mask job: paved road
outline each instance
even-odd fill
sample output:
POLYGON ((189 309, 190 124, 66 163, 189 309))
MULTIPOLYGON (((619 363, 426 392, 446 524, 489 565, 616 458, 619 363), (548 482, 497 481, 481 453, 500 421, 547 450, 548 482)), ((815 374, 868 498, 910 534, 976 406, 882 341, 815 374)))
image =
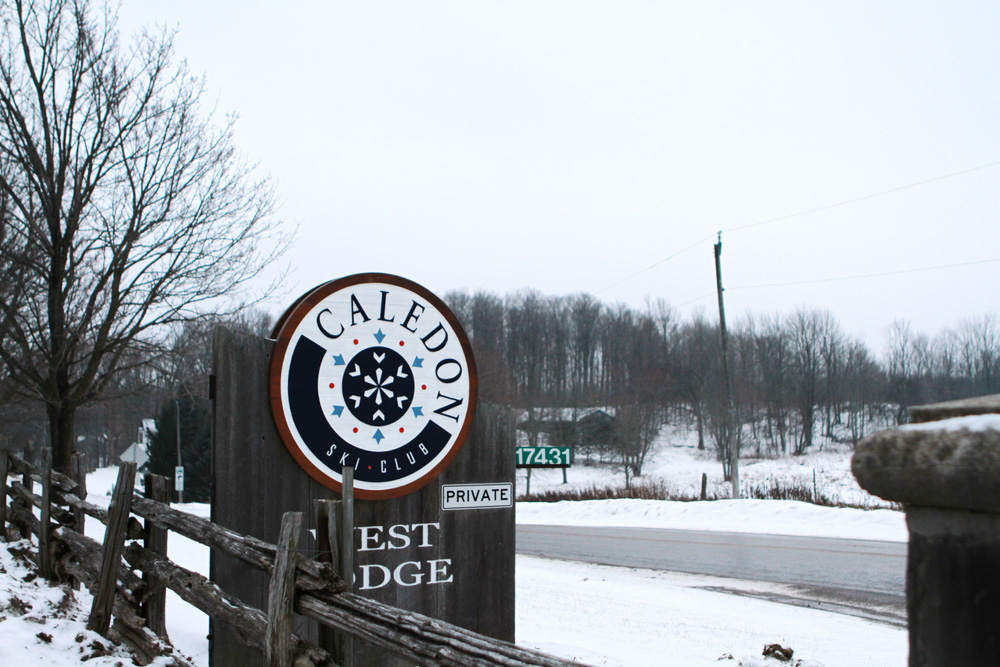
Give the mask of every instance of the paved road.
POLYGON ((772 595, 764 596, 778 601, 830 609, 874 618, 897 625, 905 624, 905 581, 906 547, 905 543, 698 531, 655 529, 518 525, 517 530, 517 553, 612 565, 644 568, 727 577, 741 580, 792 584, 796 589, 794 595, 772 595))

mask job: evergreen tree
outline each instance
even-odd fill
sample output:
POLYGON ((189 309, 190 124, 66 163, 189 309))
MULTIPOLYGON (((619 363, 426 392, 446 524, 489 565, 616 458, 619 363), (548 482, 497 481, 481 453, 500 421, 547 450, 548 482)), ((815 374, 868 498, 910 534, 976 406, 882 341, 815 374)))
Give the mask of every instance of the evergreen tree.
POLYGON ((176 399, 165 402, 155 417, 156 431, 150 438, 148 469, 154 474, 162 475, 172 480, 177 462, 177 407, 180 406, 181 457, 185 475, 184 488, 184 501, 189 502, 209 502, 211 498, 211 413, 208 401, 199 401, 184 393, 176 399))

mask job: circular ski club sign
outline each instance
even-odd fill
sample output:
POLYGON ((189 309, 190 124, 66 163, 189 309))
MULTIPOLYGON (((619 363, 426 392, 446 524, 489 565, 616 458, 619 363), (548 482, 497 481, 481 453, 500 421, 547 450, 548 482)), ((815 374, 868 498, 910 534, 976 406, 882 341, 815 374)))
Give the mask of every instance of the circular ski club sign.
POLYGON ((403 496, 424 486, 449 465, 463 445, 474 417, 477 395, 476 369, 469 342, 455 316, 440 299, 416 283, 396 276, 370 273, 346 277, 322 285, 298 300, 281 318, 270 374, 270 398, 275 422, 286 447, 303 469, 316 481, 338 492, 342 490, 342 469, 353 468, 355 495, 363 499, 382 499, 403 496))

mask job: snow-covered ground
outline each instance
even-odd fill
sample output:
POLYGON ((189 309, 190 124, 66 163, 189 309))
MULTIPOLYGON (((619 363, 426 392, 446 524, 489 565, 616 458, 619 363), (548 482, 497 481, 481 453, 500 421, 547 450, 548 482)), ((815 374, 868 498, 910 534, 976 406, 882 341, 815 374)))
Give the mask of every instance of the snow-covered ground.
MULTIPOLYGON (((87 592, 73 591, 67 587, 51 587, 11 554, 6 543, 0 542, 0 664, 23 666, 61 666, 84 664, 100 667, 118 667, 133 663, 128 651, 116 646, 96 633, 86 630, 86 622, 92 598, 87 592)), ((161 665, 167 662, 161 658, 154 664, 161 665)))
MULTIPOLYGON (((887 509, 891 504, 868 494, 859 487, 850 470, 851 451, 842 446, 834 450, 828 444, 826 450, 795 457, 741 461, 740 473, 743 487, 760 484, 801 485, 811 489, 815 475, 817 494, 869 509, 822 507, 808 503, 780 500, 717 500, 709 502, 681 502, 621 499, 580 502, 517 503, 517 523, 529 524, 647 527, 899 541, 907 541, 903 512, 887 509)), ((661 483, 677 496, 698 497, 703 472, 708 476, 708 497, 730 497, 731 485, 723 479, 721 465, 710 451, 698 451, 689 434, 664 430, 657 447, 644 466, 643 474, 635 483, 661 483)), ((567 470, 564 484, 562 469, 535 469, 531 471, 530 489, 533 494, 551 491, 624 486, 624 475, 614 466, 591 462, 580 462, 567 470)), ((520 468, 517 472, 518 494, 523 495, 528 489, 528 471, 520 468)))
POLYGON ((800 667, 906 666, 907 660, 907 631, 850 617, 706 590, 710 587, 729 587, 759 593, 781 591, 778 585, 755 585, 710 577, 517 557, 517 641, 521 645, 596 665, 662 667, 777 667, 790 664, 760 657, 765 645, 776 643, 794 649, 800 667))
POLYGON ((687 502, 621 499, 577 502, 565 501, 554 503, 517 503, 517 523, 524 524, 590 526, 612 526, 701 530, 781 535, 898 541, 906 542, 907 534, 903 513, 890 510, 866 510, 822 507, 797 501, 765 500, 724 500, 701 502, 687 502))
MULTIPOLYGON (((746 449, 740 467, 741 486, 744 490, 754 486, 770 486, 775 483, 785 487, 796 486, 811 490, 814 484, 817 493, 833 501, 861 507, 889 507, 889 503, 866 493, 858 485, 850 471, 850 446, 822 440, 805 455, 770 459, 747 458, 746 449)), ((705 450, 697 450, 697 435, 685 424, 663 427, 644 466, 642 477, 636 478, 636 483, 651 482, 661 483, 674 495, 693 498, 700 495, 702 473, 707 475, 707 494, 709 498, 726 498, 731 496, 731 484, 723 479, 722 468, 709 444, 705 450)), ((593 487, 624 486, 624 473, 614 466, 586 460, 577 460, 567 473, 567 484, 563 485, 563 472, 559 469, 535 469, 531 471, 530 492, 535 494, 552 489, 587 489, 593 487)), ((528 492, 528 470, 520 469, 517 477, 518 495, 528 492)))
MULTIPOLYGON (((782 591, 781 585, 741 582, 710 577, 576 563, 517 556, 517 643, 554 654, 601 666, 768 667, 791 664, 760 656, 765 645, 774 643, 793 648, 801 667, 837 666, 902 667, 907 663, 907 631, 862 619, 708 590, 721 587, 759 594, 782 591)), ((621 525, 895 540, 907 539, 902 512, 828 508, 790 501, 735 501, 681 502, 619 500, 603 501, 517 504, 518 523, 589 525, 621 525)), ((46 666, 78 664, 85 648, 98 639, 82 631, 90 599, 86 592, 74 593, 83 610, 39 625, 30 614, 10 611, 14 595, 37 609, 57 605, 61 594, 22 580, 25 574, 4 549, 0 549, 0 601, 0 648, 3 663, 46 666), (54 636, 50 644, 36 635, 41 631, 54 636)), ((744 464, 743 473, 748 479, 789 479, 799 471, 812 483, 813 468, 822 493, 862 496, 849 472, 849 453, 821 452, 804 458, 744 464)), ((648 464, 645 477, 698 489, 702 471, 710 474, 721 487, 721 466, 691 446, 665 446, 648 464)), ((197 664, 207 666, 207 618, 171 593, 167 596, 168 632, 176 647, 197 664)), ((200 572, 208 572, 208 549, 172 533, 169 545, 170 558, 184 566, 200 572)), ((599 466, 576 466, 567 472, 571 486, 605 486, 623 481, 619 472, 599 466)), ((109 469, 95 472, 87 479, 91 502, 106 503, 117 471, 109 469)), ((534 471, 531 490, 562 485, 562 471, 534 471)), ((97 666, 123 662, 120 654, 87 661, 97 666)), ((207 517, 206 505, 186 504, 177 507, 207 517)), ((99 539, 103 527, 93 521, 87 531, 99 539)))
MULTIPOLYGON (((738 582, 710 577, 517 557, 517 640, 521 644, 598 665, 701 666, 741 665, 755 667, 788 664, 760 656, 765 644, 777 643, 793 648, 802 666, 904 666, 908 659, 907 631, 856 618, 719 593, 705 589, 722 587, 760 594, 782 591, 781 585, 738 582)), ((872 509, 824 507, 795 501, 765 500, 721 500, 702 502, 631 500, 541 503, 517 503, 517 523, 530 524, 650 527, 898 541, 907 541, 904 513, 887 508, 889 504, 862 491, 851 473, 849 448, 829 444, 804 456, 741 461, 742 486, 778 484, 810 488, 830 499, 872 509)), ((697 497, 703 472, 708 477, 708 496, 727 497, 731 489, 711 451, 699 451, 691 431, 663 429, 638 482, 660 483, 678 496, 697 497)), ((530 477, 531 492, 624 485, 624 474, 613 466, 582 462, 563 473, 560 469, 535 469, 530 477)), ((527 470, 518 470, 518 494, 527 492, 527 470)))

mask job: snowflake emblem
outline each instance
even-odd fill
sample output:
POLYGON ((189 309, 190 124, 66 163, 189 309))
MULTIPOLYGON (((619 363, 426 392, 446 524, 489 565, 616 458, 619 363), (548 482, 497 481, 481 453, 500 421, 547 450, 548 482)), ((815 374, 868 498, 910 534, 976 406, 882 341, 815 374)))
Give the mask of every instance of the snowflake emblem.
POLYGON ((346 366, 342 386, 348 409, 361 422, 373 426, 388 425, 400 419, 406 412, 414 396, 414 382, 409 364, 396 351, 383 347, 372 347, 359 352, 346 366))
MULTIPOLYGON (((381 406, 383 401, 383 395, 390 399, 394 397, 393 392, 387 387, 394 382, 395 377, 387 374, 383 380, 383 370, 379 367, 376 371, 376 379, 373 380, 370 376, 365 375, 364 380, 366 384, 372 385, 372 387, 364 392, 364 397, 369 399, 374 393, 376 405, 381 406)), ((401 366, 399 373, 401 377, 406 377, 401 366)), ((360 400, 357 396, 354 396, 355 404, 360 400)))

